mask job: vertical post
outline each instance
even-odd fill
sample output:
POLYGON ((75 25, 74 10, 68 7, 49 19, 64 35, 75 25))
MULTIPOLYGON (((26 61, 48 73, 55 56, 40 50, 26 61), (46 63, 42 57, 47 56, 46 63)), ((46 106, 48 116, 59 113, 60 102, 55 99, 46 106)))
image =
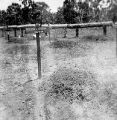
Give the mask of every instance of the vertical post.
POLYGON ((49 29, 49 42, 50 40, 50 27, 49 29))
POLYGON ((107 33, 107 27, 105 26, 103 26, 103 34, 106 35, 107 33))
POLYGON ((15 28, 14 31, 14 37, 17 37, 17 32, 15 28))
POLYGON ((50 24, 48 24, 48 28, 49 36, 49 42, 50 40, 50 24))
POLYGON ((41 77, 41 56, 40 43, 40 39, 39 32, 36 32, 36 36, 37 48, 37 56, 38 68, 38 76, 40 80, 41 77))
POLYGON ((79 30, 80 29, 76 28, 76 37, 80 36, 79 35, 79 30))
POLYGON ((68 37, 67 36, 67 28, 64 28, 64 38, 68 37))
POLYGON ((21 37, 23 37, 23 28, 21 28, 21 37))
POLYGON ((116 58, 117 56, 117 28, 115 28, 116 30, 116 34, 115 32, 116 36, 116 58))
POLYGON ((4 30, 2 28, 2 37, 4 37, 4 30))
POLYGON ((10 39, 9 34, 9 30, 7 33, 8 43, 10 39))
POLYGON ((25 29, 25 34, 27 34, 26 27, 25 29))

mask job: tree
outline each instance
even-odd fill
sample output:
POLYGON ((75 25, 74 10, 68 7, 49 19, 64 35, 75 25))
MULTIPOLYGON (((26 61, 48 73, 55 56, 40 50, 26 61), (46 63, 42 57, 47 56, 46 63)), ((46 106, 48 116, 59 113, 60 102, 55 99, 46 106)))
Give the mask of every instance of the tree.
POLYGON ((30 20, 34 23, 39 22, 41 24, 48 23, 50 20, 49 19, 51 15, 50 11, 49 10, 49 6, 44 2, 35 2, 37 3, 33 3, 32 6, 30 13, 30 18, 33 20, 30 20))
POLYGON ((99 5, 102 0, 90 0, 90 6, 91 12, 90 10, 92 18, 91 21, 96 21, 96 22, 100 20, 100 12, 99 5))
POLYGON ((21 24, 21 17, 22 19, 21 14, 21 5, 20 5, 17 3, 13 3, 9 6, 8 7, 6 11, 7 14, 6 19, 6 23, 10 25, 17 24, 21 24))
POLYGON ((7 15, 5 10, 1 10, 0 13, 0 25, 5 25, 6 23, 6 15, 7 15))
POLYGON ((74 0, 65 0, 63 4, 63 14, 65 22, 69 24, 70 23, 75 23, 75 19, 77 16, 77 12, 75 11, 76 1, 74 0))
POLYGON ((108 11, 107 15, 109 20, 113 20, 111 21, 116 22, 117 20, 117 5, 115 3, 109 11, 108 11))
POLYGON ((21 1, 24 6, 24 7, 28 7, 32 6, 33 2, 32 0, 18 0, 21 1))
POLYGON ((24 7, 23 9, 22 7, 22 12, 21 17, 22 15, 22 24, 27 24, 31 22, 30 13, 30 8, 28 7, 24 7))
POLYGON ((76 22, 81 22, 79 23, 88 22, 90 21, 90 16, 91 18, 90 13, 90 8, 88 3, 86 2, 78 2, 77 5, 77 9, 76 10, 77 14, 78 14, 76 18, 76 22))
POLYGON ((83 3, 82 1, 76 2, 76 0, 65 0, 63 6, 63 13, 64 19, 66 23, 77 23, 82 22, 80 23, 85 22, 89 22, 90 20, 91 15, 89 14, 91 10, 91 8, 89 6, 88 2, 84 1, 83 3))
POLYGON ((110 9, 111 5, 112 4, 116 2, 114 1, 116 1, 117 4, 117 1, 116 0, 90 0, 86 0, 86 2, 90 4, 91 12, 89 13, 91 13, 93 17, 92 16, 92 21, 103 21, 108 20, 107 14, 110 9))
POLYGON ((55 23, 57 23, 58 25, 58 23, 62 24, 66 23, 65 22, 63 14, 63 7, 59 7, 55 16, 55 23))

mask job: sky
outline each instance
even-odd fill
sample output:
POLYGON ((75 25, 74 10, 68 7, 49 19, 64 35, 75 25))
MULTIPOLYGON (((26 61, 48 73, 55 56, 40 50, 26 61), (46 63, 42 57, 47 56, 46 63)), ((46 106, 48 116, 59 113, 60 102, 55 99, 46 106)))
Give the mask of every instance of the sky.
MULTIPOLYGON (((47 3, 49 6, 51 10, 51 12, 56 12, 58 7, 61 7, 63 5, 63 1, 65 0, 35 0, 33 1, 39 2, 43 1, 47 3)), ((12 2, 15 2, 18 3, 16 2, 20 3, 22 3, 18 1, 20 0, 0 0, 0 10, 4 10, 7 9, 8 6, 12 4, 12 2)))

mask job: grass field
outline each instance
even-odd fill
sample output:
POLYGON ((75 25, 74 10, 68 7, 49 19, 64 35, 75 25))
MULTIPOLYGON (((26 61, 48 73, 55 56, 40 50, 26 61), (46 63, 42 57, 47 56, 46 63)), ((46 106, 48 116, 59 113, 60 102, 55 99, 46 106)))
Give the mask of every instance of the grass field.
MULTIPOLYGON (((53 77, 48 80, 53 82, 48 84, 53 87, 49 87, 49 91, 47 94, 46 103, 47 101, 46 115, 50 117, 51 117, 52 120, 56 119, 57 120, 65 120, 63 119, 76 120, 116 120, 116 112, 115 112, 117 107, 116 102, 117 99, 115 94, 116 88, 116 82, 117 73, 116 50, 116 43, 114 37, 114 31, 110 28, 109 33, 108 31, 108 36, 104 36, 102 35, 102 31, 100 29, 96 30, 92 29, 88 30, 87 29, 80 31, 80 35, 79 38, 77 38, 73 37, 73 33, 75 37, 75 32, 70 33, 72 32, 71 31, 68 33, 68 37, 66 39, 62 38, 58 35, 58 37, 56 37, 55 41, 51 42, 48 49, 52 52, 47 55, 49 56, 50 54, 50 62, 48 57, 48 59, 49 63, 52 63, 51 66, 53 65, 55 73, 54 72, 54 77, 53 77), (84 94, 89 94, 89 100, 87 100, 81 99, 83 95, 83 93, 82 93, 81 97, 79 92, 78 95, 79 97, 80 95, 80 99, 72 98, 75 93, 73 91, 80 88, 82 85, 77 87, 72 87, 75 85, 68 86, 67 85, 66 81, 64 85, 65 86, 67 86, 70 90, 71 91, 73 95, 73 96, 70 96, 72 100, 72 103, 69 103, 69 95, 71 93, 67 94, 69 90, 64 91, 67 95, 67 98, 63 98, 63 96, 65 97, 62 92, 67 88, 65 88, 61 86, 62 85, 64 80, 66 80, 70 79, 71 82, 73 78, 74 80, 79 81, 80 78, 77 75, 78 75, 77 71, 81 71, 79 70, 87 72, 88 70, 92 73, 94 77, 94 82, 96 79, 97 88, 95 88, 95 85, 91 87, 87 86, 84 85, 84 84, 88 84, 88 80, 87 79, 83 85, 85 88, 81 88, 85 91, 84 94), (72 73, 75 69, 76 73, 76 74, 74 72, 74 77, 72 73), (55 81, 57 80, 55 79, 59 80, 59 83, 55 81), (59 86, 56 88, 52 88, 55 86, 59 86), (87 93, 88 89, 91 93, 87 93), (52 112, 49 114, 48 110, 52 112), (93 92, 92 89, 96 89, 93 92), (72 38, 71 36, 72 33, 72 38), (68 71, 70 70, 71 72, 68 71), (67 78, 65 77, 68 76, 67 78), (49 92, 52 91, 54 92, 49 92)), ((82 80, 84 80, 86 75, 82 75, 82 80)))
MULTIPOLYGON (((12 120, 24 120, 22 119, 36 120, 36 117, 40 120, 47 118, 46 120, 116 120, 117 114, 117 89, 116 91, 117 83, 117 67, 116 48, 115 31, 110 27, 108 30, 107 36, 103 36, 102 30, 98 28, 84 29, 79 30, 79 36, 77 39, 75 36, 75 29, 69 30, 68 29, 67 38, 63 38, 63 29, 55 30, 51 30, 50 40, 42 34, 41 45, 42 71, 42 79, 33 82, 23 86, 24 87, 20 89, 15 89, 18 91, 12 91, 7 95, 1 99, 6 106, 10 106, 8 111, 12 111, 12 120), (25 103, 21 103, 27 98, 31 100, 27 108, 25 108, 25 103), (7 101, 11 94, 13 99, 9 99, 9 103, 7 101), (32 118, 31 115, 36 116, 32 118), (29 111, 31 111, 29 116, 29 111), (13 115, 14 111, 15 115, 13 115), (24 93, 21 92, 24 91, 24 93), (32 103, 35 102, 35 104, 32 103)), ((35 31, 27 29, 27 33, 23 38, 21 37, 17 38, 13 37, 13 32, 11 32, 10 37, 11 42, 8 43, 5 39, 1 38, 1 59, 2 79, 5 79, 5 86, 7 83, 8 91, 13 90, 15 85, 24 83, 29 80, 37 79, 37 71, 36 48, 36 42, 32 35, 35 31), (12 89, 9 87, 12 86, 12 89)), ((20 35, 20 31, 18 31, 18 35, 20 35)), ((7 120, 8 116, 6 118, 2 120, 7 120)))

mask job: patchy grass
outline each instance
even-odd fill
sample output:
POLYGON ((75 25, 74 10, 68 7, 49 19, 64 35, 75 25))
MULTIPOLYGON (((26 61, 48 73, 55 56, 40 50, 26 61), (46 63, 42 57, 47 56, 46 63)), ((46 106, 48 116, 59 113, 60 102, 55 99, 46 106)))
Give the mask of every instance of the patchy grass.
POLYGON ((116 113, 117 103, 116 98, 117 100, 117 95, 116 86, 117 88, 116 79, 113 77, 117 75, 115 75, 116 66, 115 57, 115 42, 109 32, 109 37, 100 35, 97 31, 94 35, 86 31, 83 33, 89 34, 84 37, 76 38, 61 38, 57 37, 56 41, 53 41, 50 46, 51 51, 53 48, 53 54, 57 68, 52 75, 48 78, 44 82, 41 86, 40 90, 44 91, 45 100, 45 104, 44 109, 45 109, 46 117, 51 118, 51 120, 65 120, 63 119, 70 120, 88 120, 86 119, 93 120, 116 120, 117 115, 116 113))
MULTIPOLYGON (((115 48, 115 42, 112 38, 111 32, 108 32, 108 36, 102 36, 102 29, 94 29, 81 29, 79 32, 79 38, 75 38, 75 29, 69 30, 68 29, 67 38, 63 38, 63 30, 57 30, 58 34, 56 37, 54 34, 55 31, 51 30, 51 43, 49 43, 48 38, 41 40, 42 69, 42 79, 39 80, 40 84, 38 95, 35 96, 35 93, 32 82, 22 87, 15 88, 28 80, 33 79, 37 76, 37 70, 36 47, 36 41, 32 39, 32 32, 28 31, 24 38, 18 38, 9 44, 4 40, 5 44, 3 47, 1 43, 1 55, 5 56, 0 58, 2 63, 1 67, 3 75, 2 74, 4 82, 8 88, 7 89, 8 95, 4 95, 4 103, 8 108, 9 117, 15 119, 23 120, 29 119, 33 120, 34 109, 42 109, 44 106, 44 111, 49 120, 106 120, 116 120, 117 116, 117 106, 116 104, 117 94, 116 87, 117 89, 116 80, 117 76, 116 75, 115 48), (26 42, 19 42, 16 40, 22 41, 24 40, 26 42), (35 107, 35 102, 37 102, 36 105, 35 107), (51 117, 52 119, 48 118, 51 117)), ((38 115, 44 116, 44 113, 37 113, 37 117, 38 115)), ((13 38, 13 32, 11 36, 13 38)), ((110 31, 112 30, 109 28, 110 31)))
POLYGON ((61 68, 56 71, 56 72, 52 74, 48 80, 49 82, 50 80, 49 87, 50 85, 48 92, 44 93, 46 94, 45 97, 46 111, 46 115, 52 120, 56 118, 58 120, 67 119, 74 120, 76 117, 71 109, 71 107, 75 100, 77 103, 82 104, 82 103, 87 101, 87 102, 92 100, 95 98, 97 89, 98 89, 98 83, 95 79, 95 75, 89 71, 85 71, 80 69, 78 71, 78 69, 76 70, 64 68, 61 68), (54 106, 54 108, 52 109, 50 108, 54 106), (67 106, 67 110, 66 112, 66 108, 67 106), (51 114, 48 114, 49 113, 51 114), (70 113, 72 114, 69 114, 70 113), (68 115, 65 115, 66 114, 68 115))
POLYGON ((102 35, 94 36, 96 35, 88 35, 90 36, 85 36, 81 39, 85 41, 96 42, 101 42, 99 41, 103 42, 108 40, 108 38, 107 38, 102 35))
POLYGON ((52 83, 52 84, 51 88, 49 92, 52 94, 50 95, 54 94, 57 99, 62 98, 63 95, 63 101, 68 98, 71 97, 72 101, 76 99, 83 101, 88 100, 88 95, 89 95, 93 92, 91 91, 96 91, 96 89, 98 86, 98 82, 96 82, 95 77, 95 75, 89 71, 85 70, 85 71, 80 69, 78 70, 69 69, 65 68, 61 68, 59 69, 51 75, 48 81, 51 81, 52 83), (85 92, 90 92, 88 93, 85 92))
POLYGON ((96 76, 93 72, 86 70, 87 69, 83 70, 81 68, 77 69, 61 68, 57 70, 48 78, 47 83, 43 84, 39 90, 44 90, 46 89, 44 97, 45 97, 45 112, 46 116, 50 118, 52 120, 56 119, 57 120, 69 119, 70 120, 80 120, 85 119, 83 120, 89 119, 98 120, 102 119, 103 120, 115 120, 117 116, 117 85, 115 81, 102 84, 97 80, 96 76))
POLYGON ((64 40, 58 40, 53 42, 52 42, 51 46, 54 48, 70 48, 74 47, 77 43, 78 42, 64 40))

